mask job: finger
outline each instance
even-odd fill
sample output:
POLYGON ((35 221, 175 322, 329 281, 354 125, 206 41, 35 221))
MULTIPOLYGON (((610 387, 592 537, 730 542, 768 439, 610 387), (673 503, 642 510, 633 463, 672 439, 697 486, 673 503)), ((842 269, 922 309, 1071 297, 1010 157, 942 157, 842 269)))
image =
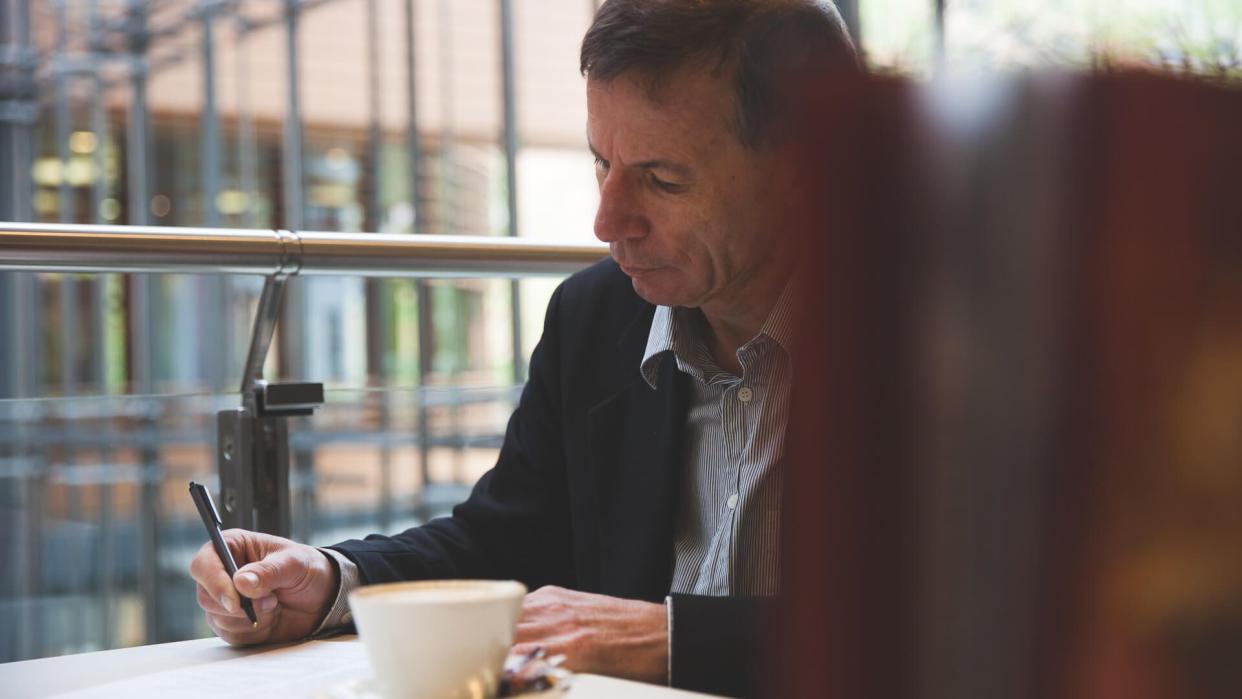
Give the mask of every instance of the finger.
POLYGON ((201 585, 196 585, 197 597, 197 602, 204 612, 220 615, 227 615, 239 616, 243 613, 238 609, 231 611, 222 606, 219 600, 213 598, 209 592, 201 585))
POLYGON ((238 634, 248 633, 265 629, 266 626, 258 622, 252 623, 245 617, 237 617, 229 615, 220 615, 212 613, 205 614, 209 624, 215 630, 229 633, 238 634))
POLYGON ((261 560, 243 566, 232 579, 238 591, 250 598, 260 598, 281 590, 299 587, 304 584, 310 569, 308 564, 297 549, 286 549, 269 554, 261 560))
POLYGON ((237 594, 232 581, 210 542, 203 545, 195 555, 191 562, 190 568, 191 576, 222 608, 231 612, 238 609, 238 603, 237 594))
MULTIPOLYGON (((197 586, 197 600, 200 607, 206 612, 218 615, 248 619, 240 605, 233 610, 225 609, 218 601, 213 599, 201 586, 197 586)), ((278 600, 273 594, 251 601, 256 614, 268 613, 278 607, 278 600)))
POLYGON ((530 643, 545 644, 569 631, 565 624, 545 618, 520 622, 514 627, 513 643, 530 643))
POLYGON ((524 643, 535 643, 542 635, 541 631, 542 627, 535 624, 520 623, 515 627, 513 639, 515 644, 524 643))
POLYGON ((542 647, 540 644, 534 643, 515 643, 511 648, 509 652, 510 655, 516 655, 525 657, 529 656, 542 647))
POLYGON ((546 642, 538 642, 516 643, 509 651, 510 655, 528 656, 537 650, 542 649, 545 658, 550 658, 559 655, 565 656, 560 666, 569 669, 577 664, 569 651, 568 645, 556 641, 550 640, 546 642))
POLYGON ((207 618, 208 624, 216 635, 230 644, 235 645, 251 645, 266 642, 270 636, 271 627, 261 625, 257 628, 244 619, 238 620, 231 617, 218 617, 208 614, 207 618))

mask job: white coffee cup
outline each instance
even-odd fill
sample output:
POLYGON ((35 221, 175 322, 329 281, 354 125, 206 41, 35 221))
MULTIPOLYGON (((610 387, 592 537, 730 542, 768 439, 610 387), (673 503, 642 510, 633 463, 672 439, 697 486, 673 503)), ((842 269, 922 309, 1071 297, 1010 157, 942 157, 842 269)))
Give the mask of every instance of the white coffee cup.
POLYGON ((527 588, 515 581, 446 580, 393 583, 360 587, 349 595, 350 610, 372 666, 377 688, 386 699, 478 699, 495 695, 527 588))

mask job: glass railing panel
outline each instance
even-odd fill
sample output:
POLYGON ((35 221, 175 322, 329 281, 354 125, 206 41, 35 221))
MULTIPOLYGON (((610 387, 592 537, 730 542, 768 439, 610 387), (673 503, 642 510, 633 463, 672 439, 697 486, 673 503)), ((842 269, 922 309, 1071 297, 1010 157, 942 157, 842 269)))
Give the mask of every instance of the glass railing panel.
MULTIPOLYGON (((70 397, 87 395, 220 393, 235 390, 240 384, 263 280, 262 276, 191 274, 77 274, 0 272, 0 399, 70 397)), ((511 280, 498 278, 388 279, 324 276, 291 279, 287 288, 281 323, 267 359, 267 376, 321 382, 328 386, 483 384, 513 381, 515 351, 522 368, 541 332, 547 301, 560 278, 520 279, 516 314, 511 280), (518 319, 515 349, 513 317, 518 319)))
MULTIPOLYGON (((188 480, 199 480, 217 490, 215 413, 238 406, 237 394, 200 395, 126 396, 0 401, 0 655, 0 662, 77 652, 202 637, 211 634, 197 606, 187 564, 206 538, 186 488, 188 480)), ((292 537, 320 546, 374 532, 393 532, 448 512, 495 459, 518 387, 478 385, 419 388, 328 390, 324 406, 313 416, 290 420, 292 537)))
POLYGON ((213 480, 215 411, 237 403, 234 395, 181 395, 177 396, 122 396, 0 401, 0 501, 5 523, 0 595, 0 659, 5 661, 192 637, 198 633, 193 620, 170 611, 193 590, 179 571, 199 534, 190 527, 194 510, 183 493, 188 479, 213 480))
POLYGON ((426 388, 340 389, 325 392, 325 405, 313 416, 290 421, 292 537, 318 546, 375 532, 394 532, 444 514, 468 495, 470 486, 495 463, 508 418, 521 387, 477 385, 426 388))

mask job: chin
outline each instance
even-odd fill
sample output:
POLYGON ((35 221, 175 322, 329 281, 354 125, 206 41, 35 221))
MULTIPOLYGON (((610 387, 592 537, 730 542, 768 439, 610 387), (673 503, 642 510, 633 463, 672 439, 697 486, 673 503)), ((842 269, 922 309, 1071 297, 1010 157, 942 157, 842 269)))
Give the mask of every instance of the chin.
POLYGON ((638 296, 649 303, 660 306, 685 306, 690 305, 691 297, 683 290, 648 278, 632 277, 631 280, 633 289, 638 296))

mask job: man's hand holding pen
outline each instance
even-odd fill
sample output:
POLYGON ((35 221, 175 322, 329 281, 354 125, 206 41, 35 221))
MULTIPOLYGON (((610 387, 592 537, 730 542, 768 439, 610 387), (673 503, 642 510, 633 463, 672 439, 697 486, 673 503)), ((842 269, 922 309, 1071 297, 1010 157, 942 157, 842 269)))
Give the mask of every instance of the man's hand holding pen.
POLYGON ((197 585, 198 604, 205 611, 208 624, 219 637, 232 644, 257 644, 301 639, 312 633, 321 619, 337 585, 335 567, 322 552, 313 547, 275 536, 238 529, 223 531, 224 539, 239 567, 232 581, 209 541, 204 545, 191 561, 190 572, 197 585), (242 609, 238 593, 252 599, 258 625, 252 625, 242 609))

